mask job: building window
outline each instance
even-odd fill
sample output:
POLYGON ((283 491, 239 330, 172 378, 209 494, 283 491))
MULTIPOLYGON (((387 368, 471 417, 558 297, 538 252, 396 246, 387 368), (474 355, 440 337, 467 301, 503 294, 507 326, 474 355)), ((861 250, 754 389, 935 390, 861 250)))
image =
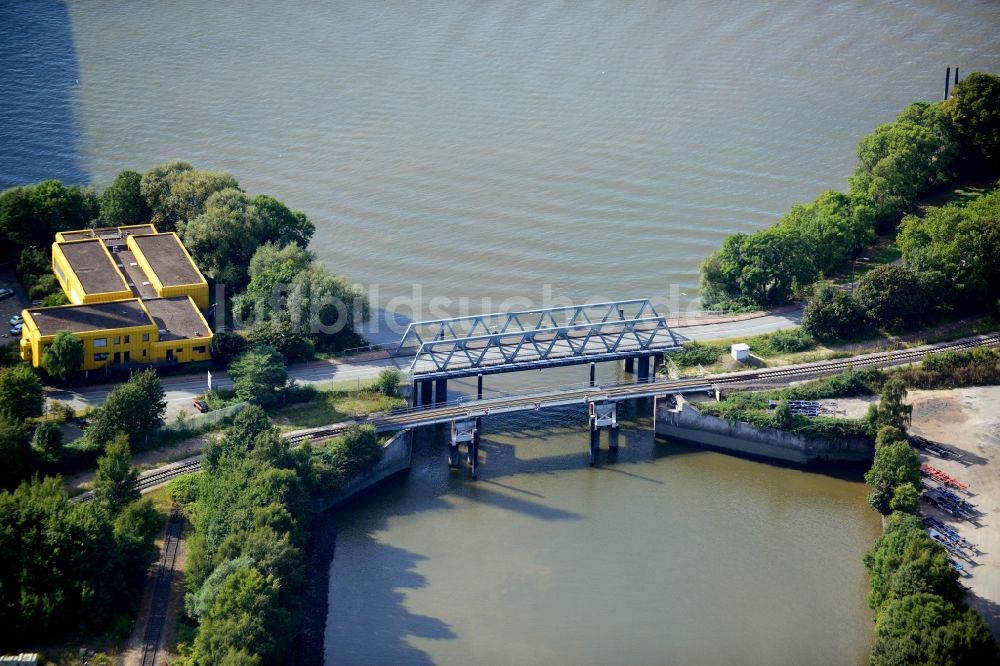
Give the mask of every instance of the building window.
POLYGON ((95 353, 93 357, 94 361, 96 362, 100 361, 104 361, 108 359, 108 353, 95 353))
POLYGON ((198 354, 202 354, 206 352, 206 347, 204 346, 197 346, 193 348, 193 352, 198 354))
POLYGON ((126 345, 130 344, 130 337, 131 336, 127 335, 125 336, 124 337, 124 342, 126 345))
POLYGON ((103 348, 107 347, 107 338, 95 338, 92 342, 93 348, 103 348))
POLYGON ((121 343, 121 336, 115 336, 114 340, 114 344, 116 345, 120 345, 121 343))
POLYGON ((64 285, 66 281, 65 275, 61 267, 58 262, 54 262, 53 267, 55 272, 60 279, 64 285))
POLYGON ((149 342, 150 340, 150 334, 148 333, 144 333, 142 338, 143 342, 149 342))

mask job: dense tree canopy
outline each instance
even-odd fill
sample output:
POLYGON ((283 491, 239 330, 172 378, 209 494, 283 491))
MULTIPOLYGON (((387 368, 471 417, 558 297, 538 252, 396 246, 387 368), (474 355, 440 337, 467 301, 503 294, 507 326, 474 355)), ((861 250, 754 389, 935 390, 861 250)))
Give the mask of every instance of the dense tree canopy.
POLYGON ((867 329, 867 318, 864 311, 851 294, 832 285, 827 284, 819 287, 805 307, 801 326, 816 339, 825 341, 855 337, 867 329))
POLYGON ((151 211, 141 191, 141 173, 129 170, 125 170, 120 172, 112 183, 99 195, 100 221, 101 226, 125 226, 145 223, 150 219, 151 211))
POLYGON ((875 268, 865 274, 859 281, 854 295, 870 321, 878 326, 894 332, 916 324, 927 314, 927 305, 920 281, 914 272, 903 266, 892 264, 886 264, 875 268))
POLYGON ((998 657, 996 644, 983 620, 971 609, 950 603, 935 594, 918 593, 895 599, 887 605, 875 629, 875 638, 870 661, 871 666, 900 666, 916 664, 952 664, 956 666, 977 666, 983 664, 995 663, 998 657))
POLYGON ((196 170, 187 162, 176 161, 155 166, 142 176, 140 190, 151 214, 150 220, 160 232, 176 231, 183 237, 187 223, 202 213, 208 200, 214 193, 227 189, 238 189, 238 184, 232 176, 226 173, 196 170))
POLYGON ((0 412, 14 419, 20 420, 40 416, 44 406, 44 399, 42 383, 33 369, 25 365, 19 365, 13 367, 0 370, 0 412))
POLYGON ((14 492, 0 492, 0 608, 0 650, 9 651, 34 642, 51 642, 73 631, 103 631, 116 616, 127 615, 137 606, 140 595, 136 593, 145 572, 154 537, 161 525, 148 500, 135 502, 116 515, 95 504, 70 502, 59 478, 23 482, 14 492))
POLYGON ((159 427, 166 410, 165 398, 160 380, 153 369, 134 373, 127 382, 116 387, 109 395, 86 431, 86 439, 97 446, 103 446, 112 440, 120 433, 126 433, 132 446, 139 447, 146 443, 146 438, 159 427))
MULTIPOLYGON (((966 78, 948 103, 912 103, 891 123, 882 125, 859 142, 858 163, 847 193, 825 192, 812 204, 797 204, 777 225, 749 236, 738 233, 727 238, 720 249, 701 264, 702 297, 707 304, 764 307, 787 302, 797 290, 838 269, 872 240, 875 230, 888 230, 920 195, 953 179, 961 157, 973 157, 977 166, 995 174, 1000 143, 1000 116, 996 99, 1000 94, 1000 77, 975 73, 966 78)), ((928 286, 933 286, 934 274, 927 275, 928 286)))
POLYGON ((280 663, 293 631, 304 573, 302 521, 306 513, 306 495, 297 471, 297 459, 260 408, 252 406, 242 411, 220 439, 206 448, 206 464, 198 484, 193 535, 190 541, 190 564, 185 581, 188 589, 185 606, 188 616, 199 624, 192 655, 194 663, 280 663))
POLYGON ((973 308, 1000 295, 1000 262, 996 261, 1000 253, 1000 192, 995 192, 970 202, 967 206, 952 205, 928 209, 924 217, 908 216, 903 220, 897 240, 907 266, 925 278, 932 285, 942 285, 933 295, 937 304, 965 308, 973 308))
POLYGON ((891 505, 897 489, 905 484, 910 484, 915 488, 920 486, 920 465, 918 456, 906 442, 894 442, 881 447, 876 451, 874 461, 871 468, 865 475, 865 479, 870 487, 868 498, 869 504, 876 510, 885 515, 891 514, 891 505))
POLYGON ((56 180, 47 180, 36 184, 11 188, 0 193, 0 236, 7 241, 0 250, 7 259, 16 259, 23 249, 29 247, 46 248, 50 246, 55 232, 89 227, 98 216, 99 212, 96 195, 89 189, 77 187, 68 187, 56 180))
POLYGON ((284 360, 278 351, 272 347, 262 346, 239 356, 230 366, 229 373, 234 383, 234 391, 239 399, 266 405, 273 403, 278 397, 276 392, 287 385, 288 376, 284 360))
POLYGON ((315 227, 302 212, 289 209, 284 203, 268 195, 258 195, 253 200, 253 205, 261 215, 265 228, 264 235, 272 242, 280 246, 293 244, 303 248, 307 247, 315 231, 315 227))
POLYGON ((972 168, 982 168, 995 173, 1000 163, 1000 76, 988 73, 974 72, 961 81, 954 89, 952 96, 944 105, 944 109, 953 122, 972 168))

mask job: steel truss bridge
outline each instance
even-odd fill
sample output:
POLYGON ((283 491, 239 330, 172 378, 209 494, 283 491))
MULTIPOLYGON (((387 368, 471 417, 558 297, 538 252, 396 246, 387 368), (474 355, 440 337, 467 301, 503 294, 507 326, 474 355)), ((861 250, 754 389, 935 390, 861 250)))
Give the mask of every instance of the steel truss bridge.
POLYGON ((680 343, 664 317, 657 312, 649 299, 632 299, 600 303, 441 319, 412 323, 407 328, 395 353, 399 354, 408 349, 417 349, 408 372, 415 382, 605 361, 642 358, 647 362, 640 364, 639 375, 644 379, 648 376, 648 357, 680 348, 680 343))

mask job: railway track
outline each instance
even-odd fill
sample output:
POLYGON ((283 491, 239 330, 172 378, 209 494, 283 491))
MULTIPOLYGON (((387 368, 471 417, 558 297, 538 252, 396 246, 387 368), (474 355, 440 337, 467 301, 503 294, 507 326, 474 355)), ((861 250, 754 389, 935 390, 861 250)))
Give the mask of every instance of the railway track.
POLYGON ((159 649, 170 603, 174 574, 181 535, 183 531, 184 517, 176 505, 171 512, 167 525, 162 555, 154 583, 151 603, 142 645, 141 666, 156 666, 159 662, 159 649))
MULTIPOLYGON (((556 396, 564 404, 604 396, 618 399, 706 386, 764 386, 786 383, 839 373, 850 368, 886 368, 920 362, 928 352, 963 351, 979 347, 1000 347, 1000 332, 953 341, 906 349, 865 354, 842 359, 836 359, 768 369, 639 384, 632 383, 609 386, 582 387, 564 390, 557 393, 549 392, 486 399, 479 401, 463 401, 427 407, 405 409, 327 426, 294 432, 285 436, 291 445, 296 445, 338 436, 353 426, 363 423, 370 423, 381 429, 403 429, 427 423, 468 418, 472 410, 492 409, 506 412, 532 409, 556 396)), ((175 477, 201 470, 200 459, 189 459, 171 467, 150 471, 139 478, 139 491, 145 491, 163 484, 175 477)), ((79 498, 87 502, 93 496, 88 492, 79 498)))

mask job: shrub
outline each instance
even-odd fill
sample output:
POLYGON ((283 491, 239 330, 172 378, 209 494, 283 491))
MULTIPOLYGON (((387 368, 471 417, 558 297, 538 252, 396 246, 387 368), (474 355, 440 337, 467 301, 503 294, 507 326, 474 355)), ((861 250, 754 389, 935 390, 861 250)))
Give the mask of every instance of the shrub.
POLYGON ((681 367, 689 367, 699 365, 711 365, 719 362, 724 355, 728 352, 728 348, 724 345, 709 344, 693 342, 684 346, 682 350, 671 354, 671 357, 676 364, 681 367))
POLYGON ((832 285, 822 285, 807 304, 803 314, 802 327, 807 333, 820 340, 828 340, 845 339, 855 337, 867 330, 867 320, 864 310, 850 294, 832 285))

